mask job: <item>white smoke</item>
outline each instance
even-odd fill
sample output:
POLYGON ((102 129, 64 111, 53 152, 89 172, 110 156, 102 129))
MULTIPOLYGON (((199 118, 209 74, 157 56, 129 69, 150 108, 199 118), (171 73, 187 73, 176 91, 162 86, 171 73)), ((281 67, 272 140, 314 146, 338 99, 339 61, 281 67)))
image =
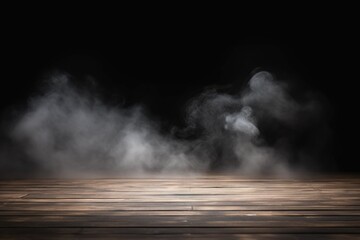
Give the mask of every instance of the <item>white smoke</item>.
MULTIPOLYGON (((26 112, 17 119, 8 134, 23 158, 27 158, 27 164, 40 172, 61 176, 72 176, 80 174, 117 174, 172 173, 201 172, 215 170, 237 171, 243 173, 286 173, 290 171, 290 163, 294 150, 281 143, 287 140, 289 136, 280 136, 273 144, 268 144, 262 132, 261 122, 274 121, 277 125, 294 126, 299 117, 314 113, 311 100, 301 104, 288 94, 286 86, 274 80, 269 72, 259 72, 252 77, 247 87, 237 95, 220 94, 215 91, 206 92, 191 102, 188 109, 188 127, 181 131, 196 137, 180 139, 169 134, 160 134, 159 125, 146 117, 142 107, 122 108, 107 106, 98 99, 73 87, 66 75, 56 75, 51 80, 51 88, 43 95, 32 99, 26 112)), ((17 161, 13 153, 2 154, 0 165, 6 172, 6 161, 17 161)), ((17 164, 23 164, 23 160, 17 164)))
POLYGON ((313 142, 320 137, 324 142, 328 141, 324 137, 328 131, 324 116, 322 103, 315 97, 307 93, 300 93, 301 101, 291 96, 288 85, 278 81, 268 72, 261 71, 255 74, 250 80, 245 88, 236 95, 222 94, 212 90, 205 92, 199 97, 192 101, 188 109, 189 132, 200 129, 202 133, 197 141, 200 151, 204 151, 210 169, 234 170, 248 174, 261 174, 265 173, 284 174, 289 174, 298 169, 304 167, 315 166, 323 147, 320 143, 313 142), (312 145, 304 147, 302 141, 308 142, 312 145), (315 125, 318 129, 312 129, 315 125))
POLYGON ((259 135, 259 131, 254 122, 254 120, 252 116, 252 110, 250 107, 246 106, 241 109, 240 113, 230 114, 225 117, 225 129, 234 131, 238 131, 248 135, 251 136, 255 136, 259 135))
POLYGON ((44 96, 33 99, 28 110, 15 125, 11 135, 16 141, 24 146, 25 153, 39 166, 46 171, 50 171, 56 174, 71 174, 83 171, 101 172, 105 171, 110 173, 119 171, 123 173, 129 171, 135 172, 175 170, 180 171, 189 169, 191 156, 185 156, 182 144, 158 133, 156 125, 146 118, 142 112, 141 106, 128 109, 121 109, 108 107, 95 98, 81 94, 70 85, 66 76, 57 76, 52 79, 53 84, 50 91, 44 96))

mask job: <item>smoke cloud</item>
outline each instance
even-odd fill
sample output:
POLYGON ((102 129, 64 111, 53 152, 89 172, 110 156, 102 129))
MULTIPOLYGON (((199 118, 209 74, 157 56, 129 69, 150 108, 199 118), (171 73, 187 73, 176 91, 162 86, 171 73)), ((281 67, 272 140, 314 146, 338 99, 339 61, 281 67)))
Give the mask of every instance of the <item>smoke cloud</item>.
POLYGON ((0 173, 36 174, 54 176, 76 176, 98 174, 112 175, 158 173, 170 174, 201 173, 212 171, 231 172, 242 174, 289 174, 298 169, 316 165, 316 160, 322 156, 328 132, 324 116, 323 105, 314 94, 305 93, 297 94, 297 98, 292 95, 289 86, 277 80, 268 72, 261 71, 253 75, 248 84, 235 95, 220 93, 215 89, 207 90, 189 102, 186 116, 187 128, 177 129, 167 134, 161 133, 159 123, 148 118, 142 106, 123 108, 108 106, 95 96, 73 86, 67 75, 57 75, 52 77, 46 93, 31 100, 27 109, 14 121, 6 132, 7 142, 0 148, 0 173))

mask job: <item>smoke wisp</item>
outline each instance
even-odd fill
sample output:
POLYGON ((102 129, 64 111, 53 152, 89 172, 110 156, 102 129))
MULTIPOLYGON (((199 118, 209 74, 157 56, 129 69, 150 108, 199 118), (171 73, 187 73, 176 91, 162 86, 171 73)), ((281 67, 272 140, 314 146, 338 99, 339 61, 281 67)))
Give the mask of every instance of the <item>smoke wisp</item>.
POLYGON ((219 93, 214 89, 204 92, 189 103, 186 117, 187 127, 176 131, 183 137, 160 133, 158 123, 148 118, 140 106, 125 108, 108 106, 99 99, 74 87, 66 75, 57 75, 52 77, 50 86, 46 93, 31 100, 26 111, 18 117, 6 134, 11 143, 1 147, 0 156, 1 172, 35 172, 52 176, 78 176, 82 174, 134 174, 157 173, 201 173, 211 171, 222 171, 249 174, 287 174, 303 166, 313 166, 323 147, 317 143, 325 140, 328 132, 324 117, 322 104, 312 95, 304 92, 298 100, 290 94, 288 85, 278 81, 269 73, 263 71, 255 74, 244 88, 235 95, 219 93))

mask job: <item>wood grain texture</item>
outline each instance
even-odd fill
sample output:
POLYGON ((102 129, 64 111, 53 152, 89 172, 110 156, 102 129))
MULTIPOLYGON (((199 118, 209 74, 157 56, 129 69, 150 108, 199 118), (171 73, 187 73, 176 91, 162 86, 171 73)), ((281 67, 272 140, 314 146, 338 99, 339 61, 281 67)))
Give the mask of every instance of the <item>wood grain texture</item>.
POLYGON ((84 179, 39 179, 17 180, 0 180, 0 239, 182 239, 360 239, 360 177, 333 177, 310 179, 255 179, 232 176, 216 176, 210 175, 196 177, 150 178, 84 179))

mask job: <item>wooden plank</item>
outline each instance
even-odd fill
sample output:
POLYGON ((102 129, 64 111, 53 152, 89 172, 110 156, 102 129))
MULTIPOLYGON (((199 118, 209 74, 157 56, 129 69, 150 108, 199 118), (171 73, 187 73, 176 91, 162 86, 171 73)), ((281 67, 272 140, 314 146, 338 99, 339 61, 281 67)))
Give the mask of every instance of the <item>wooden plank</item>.
POLYGON ((343 211, 333 210, 325 209, 327 210, 315 211, 304 211, 298 210, 288 211, 284 210, 280 211, 261 210, 259 211, 255 210, 251 211, 237 211, 233 210, 229 211, 188 211, 178 210, 180 211, 172 210, 160 210, 152 211, 148 210, 144 211, 112 211, 114 210, 106 211, 91 211, 87 210, 81 211, 80 210, 74 211, 64 211, 60 210, 56 211, 38 211, 34 210, 20 211, 0 211, 0 216, 7 216, 11 215, 22 216, 30 215, 35 216, 40 215, 61 216, 65 215, 66 216, 185 216, 202 215, 210 217, 214 215, 229 216, 305 216, 303 217, 310 216, 360 216, 360 211, 343 211))
POLYGON ((201 228, 195 227, 158 227, 154 228, 144 227, 119 227, 113 228, 109 227, 101 228, 82 228, 72 227, 64 228, 60 227, 40 228, 31 228, 0 228, 1 232, 10 234, 15 233, 20 233, 29 234, 33 233, 54 234, 87 234, 90 236, 93 234, 99 234, 105 236, 108 234, 139 234, 157 236, 165 234, 238 234, 360 234, 360 229, 356 228, 309 228, 303 228, 299 227, 291 228, 275 228, 231 227, 222 228, 222 227, 201 228))
POLYGON ((217 239, 221 238, 246 239, 358 239, 360 232, 360 177, 341 177, 308 179, 254 179, 235 176, 222 176, 210 175, 204 176, 147 178, 87 179, 50 179, 0 180, 0 239, 48 239, 49 235, 53 239, 116 239, 120 238, 133 239, 161 238, 166 239, 217 239))
POLYGON ((50 215, 46 216, 10 216, 0 217, 0 225, 3 227, 88 227, 175 227, 308 227, 312 228, 335 227, 360 227, 360 218, 356 216, 268 216, 213 216, 210 218, 207 216, 149 216, 97 216, 69 216, 50 215))

